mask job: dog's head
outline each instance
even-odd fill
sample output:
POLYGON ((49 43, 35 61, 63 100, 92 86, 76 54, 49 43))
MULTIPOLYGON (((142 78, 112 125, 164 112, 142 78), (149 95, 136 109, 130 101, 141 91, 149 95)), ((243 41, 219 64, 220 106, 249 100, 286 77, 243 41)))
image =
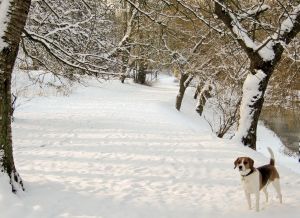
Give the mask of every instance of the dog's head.
POLYGON ((241 174, 241 175, 245 175, 250 172, 250 171, 254 169, 254 160, 249 157, 238 157, 234 162, 234 170, 237 166, 238 168, 238 169, 241 174))

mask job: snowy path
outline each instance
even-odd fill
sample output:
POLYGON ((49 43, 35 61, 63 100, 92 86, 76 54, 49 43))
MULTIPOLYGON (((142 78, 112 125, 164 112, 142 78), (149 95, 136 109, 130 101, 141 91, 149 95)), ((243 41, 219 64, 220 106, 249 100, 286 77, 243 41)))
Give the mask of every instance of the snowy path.
POLYGON ((233 162, 237 156, 250 155, 256 160, 257 165, 267 163, 268 159, 247 149, 235 146, 228 141, 218 139, 210 133, 210 129, 198 115, 188 115, 193 108, 188 106, 193 102, 185 102, 187 108, 182 112, 177 112, 173 106, 177 88, 167 78, 163 84, 152 87, 129 84, 122 85, 116 82, 88 87, 80 87, 69 97, 36 98, 17 111, 14 126, 15 157, 18 170, 24 180, 27 189, 26 193, 9 199, 11 205, 0 218, 54 218, 58 217, 75 218, 165 218, 228 217, 268 217, 282 217, 289 213, 290 218, 298 216, 300 211, 300 176, 291 172, 283 167, 279 167, 282 177, 284 204, 280 206, 274 192, 270 188, 270 201, 268 205, 262 200, 262 212, 248 211, 237 171, 233 171, 233 162))

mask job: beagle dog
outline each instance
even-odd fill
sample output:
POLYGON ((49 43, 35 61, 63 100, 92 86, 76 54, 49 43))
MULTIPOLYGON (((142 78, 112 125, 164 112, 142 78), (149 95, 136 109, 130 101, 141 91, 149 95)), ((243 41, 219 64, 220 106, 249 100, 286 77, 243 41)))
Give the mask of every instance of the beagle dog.
POLYGON ((249 157, 239 157, 235 160, 234 165, 235 165, 234 170, 237 166, 240 173, 242 183, 248 204, 249 209, 251 209, 251 200, 250 195, 255 193, 256 201, 256 211, 259 211, 260 190, 264 191, 267 203, 268 201, 268 196, 267 187, 271 182, 277 193, 280 203, 282 203, 282 197, 278 172, 275 167, 275 161, 273 152, 269 147, 268 150, 271 156, 270 163, 266 165, 256 168, 254 168, 254 160, 249 157))

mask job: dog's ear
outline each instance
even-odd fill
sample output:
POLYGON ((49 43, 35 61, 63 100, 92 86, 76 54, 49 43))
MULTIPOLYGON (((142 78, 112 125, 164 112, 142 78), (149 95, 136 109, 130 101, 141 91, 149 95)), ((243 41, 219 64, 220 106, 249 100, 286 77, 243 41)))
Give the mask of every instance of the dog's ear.
POLYGON ((240 158, 237 158, 234 162, 234 170, 237 166, 238 162, 240 158))
POLYGON ((250 158, 249 159, 249 165, 250 169, 254 169, 254 160, 250 158))

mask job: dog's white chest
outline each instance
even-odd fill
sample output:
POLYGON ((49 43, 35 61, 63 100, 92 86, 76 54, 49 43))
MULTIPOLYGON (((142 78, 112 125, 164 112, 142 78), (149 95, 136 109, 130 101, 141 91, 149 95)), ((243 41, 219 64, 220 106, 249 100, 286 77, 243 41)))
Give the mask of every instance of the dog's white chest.
POLYGON ((244 189, 246 193, 257 193, 259 190, 260 185, 259 178, 259 174, 256 170, 255 172, 248 176, 244 177, 242 177, 242 184, 244 189))

